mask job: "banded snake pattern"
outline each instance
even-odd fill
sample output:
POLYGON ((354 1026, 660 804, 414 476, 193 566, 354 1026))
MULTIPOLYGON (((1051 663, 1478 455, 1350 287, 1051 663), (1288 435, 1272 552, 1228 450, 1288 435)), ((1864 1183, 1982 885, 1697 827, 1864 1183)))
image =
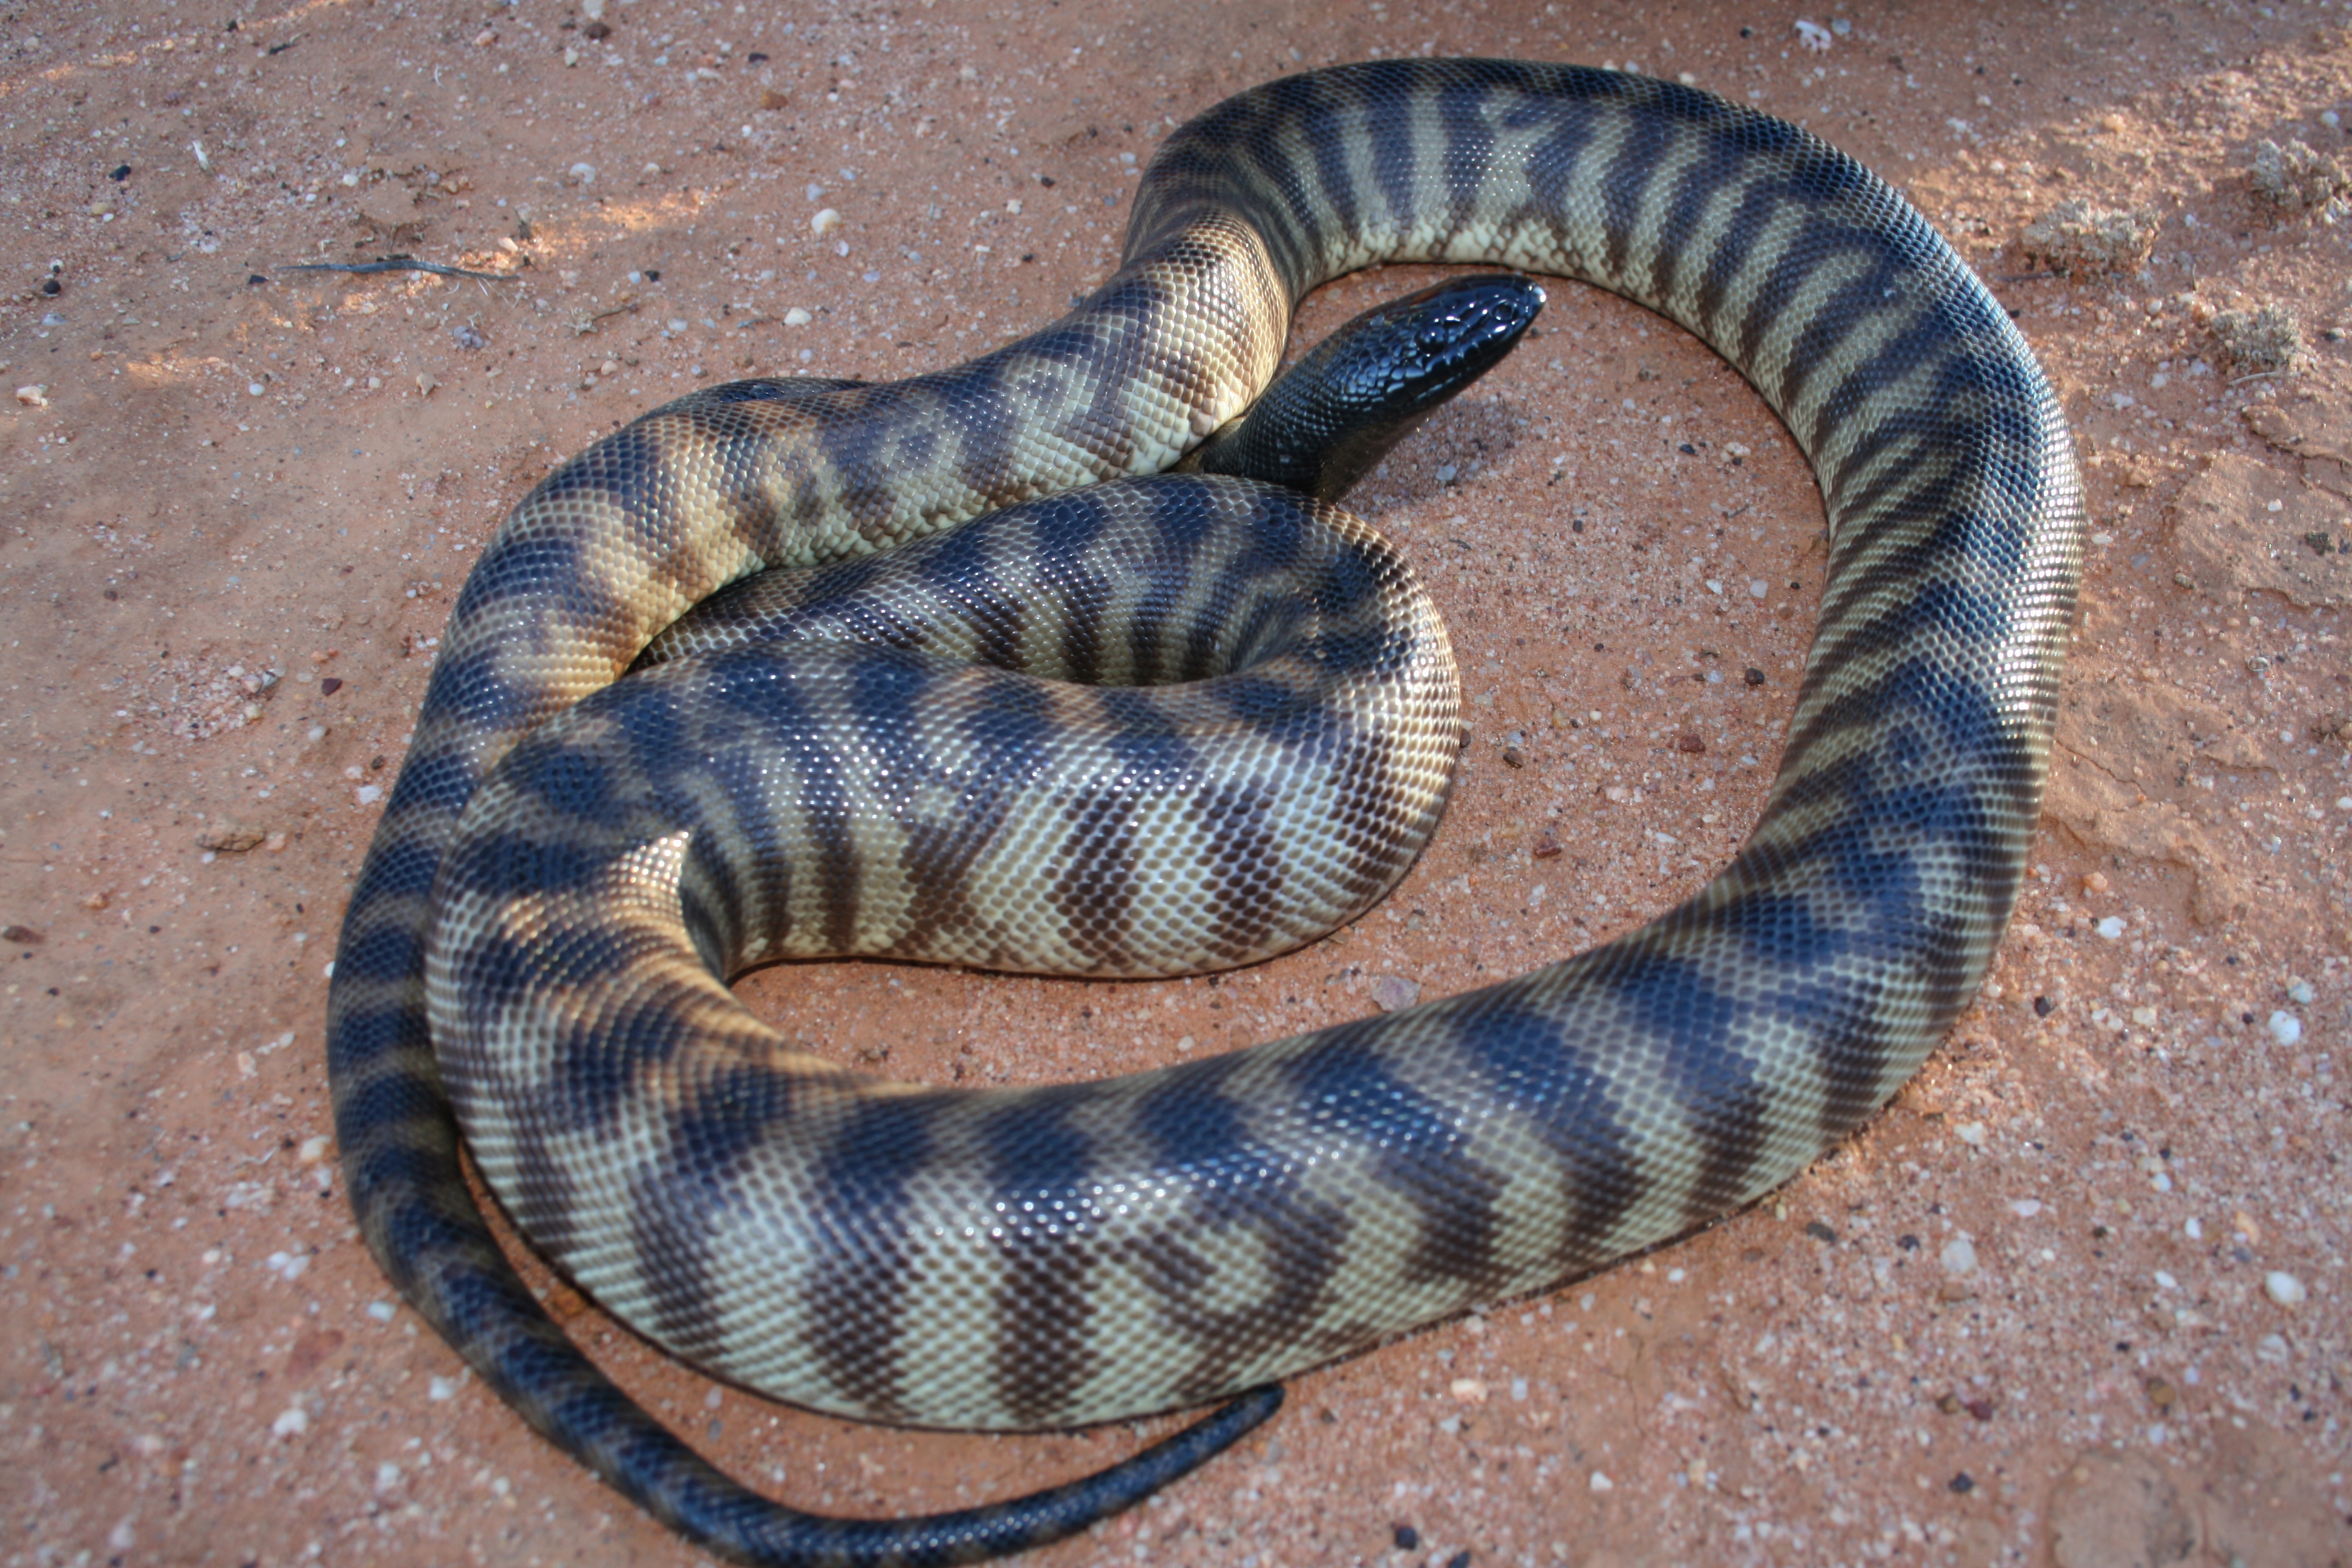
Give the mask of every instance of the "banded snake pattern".
MULTIPOLYGON (((1250 1391, 1412 1326, 1567 1279, 1739 1206, 1783 1180, 1884 1104, 1975 992, 2007 920, 2038 811, 2083 542, 2080 489, 2058 405, 2008 316, 1919 215, 1868 171, 1805 132, 1694 89, 1605 70, 1512 61, 1400 60, 1315 71, 1245 91, 1171 134, 1138 189, 1121 270, 1059 322, 953 370, 866 388, 736 383, 662 406, 563 464, 516 506, 460 593, 401 774, 346 914, 327 1021, 337 1132, 362 1232, 400 1289, 512 1407, 607 1480, 705 1548, 741 1562, 872 1563, 968 1561, 1065 1535, 1200 1461, 1272 1409, 1250 1391), (1819 476, 1832 534, 1821 621, 1770 799, 1748 845, 1706 889, 1641 931, 1486 989, 1148 1075, 1042 1089, 968 1092, 881 1085, 796 1052, 730 1008, 718 972, 768 953, 742 911, 774 903, 847 931, 878 868, 850 848, 790 888, 733 873, 705 851, 737 809, 645 833, 641 779, 670 732, 600 720, 598 693, 695 603, 754 571, 847 561, 1054 491, 1161 470, 1248 406, 1276 364, 1293 303, 1320 281, 1378 260, 1478 261, 1591 281, 1659 311, 1718 350, 1778 412, 1819 476), (465 1184, 453 1092, 487 1180, 556 1264, 652 1338, 798 1404, 909 1424, 1047 1427, 1245 1395, 1224 1414, 1104 1477, 1006 1505, 911 1521, 824 1521, 730 1482, 622 1394, 553 1325, 499 1251, 465 1184), (533 863, 572 902, 487 901, 489 873, 445 876, 463 816, 500 878, 533 863), (700 960, 581 995, 656 940, 700 960), (520 948, 571 955, 555 990, 501 976, 520 948), (477 794, 543 806, 527 829, 474 823, 477 794), (509 1053, 498 1067, 434 1037, 445 1020, 509 1053)), ((833 706, 907 744, 910 694, 954 679, 900 652, 841 678, 833 706)), ((1349 727, 1316 743, 1358 768, 1341 837, 1400 788, 1349 727)), ((793 683, 730 652, 675 680, 722 717, 738 689, 793 683)), ((1230 802, 1213 838, 1276 842, 1294 826, 1266 793, 1230 802)), ((1078 947, 1084 970, 1154 969, 1131 921, 1114 920, 1078 947)), ((1088 836, 1150 854, 1123 809, 1056 828, 1053 854, 1088 836)), ((1209 961, 1241 962, 1292 933, 1235 916, 1209 961)), ((1351 846, 1329 879, 1358 890, 1401 870, 1351 846)), ((953 774, 922 742, 884 762, 936 790, 953 774)), ((904 930, 974 930, 972 911, 929 909, 904 930)), ((1284 701, 1262 689, 1226 714, 1244 731, 1284 701)), ((1177 814, 1200 835, 1206 784, 1177 814)))

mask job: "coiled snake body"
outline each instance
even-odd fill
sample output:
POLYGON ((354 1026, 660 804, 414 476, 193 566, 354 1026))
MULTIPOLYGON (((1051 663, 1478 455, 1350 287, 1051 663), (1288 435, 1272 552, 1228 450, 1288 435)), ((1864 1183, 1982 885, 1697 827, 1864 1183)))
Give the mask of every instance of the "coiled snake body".
MULTIPOLYGON (((1065 1534, 1160 1481, 921 1521, 822 1521, 734 1488, 615 1390, 548 1320, 498 1252, 463 1183, 453 1086, 488 1181, 556 1262, 643 1331, 733 1377, 820 1408, 919 1424, 1041 1427, 1093 1421, 1234 1394, 1468 1306, 1551 1284, 1737 1206, 1783 1180, 1885 1101, 1974 992, 2007 919, 2037 813, 2082 542, 2078 486, 2057 404, 2008 317, 1918 215, 1865 169, 1800 130, 1686 88, 1579 67, 1442 59, 1342 67, 1253 89, 1171 134, 1139 189, 1121 272, 1057 324, 957 369, 892 384, 810 393, 767 382, 711 389, 652 412, 554 471, 508 518, 460 594, 407 759, 348 912, 331 997, 328 1042, 342 1157, 363 1233, 396 1284, 512 1406, 608 1480, 710 1550, 751 1562, 949 1561, 1065 1534), (702 970, 821 945, 1021 964, 986 917, 994 883, 889 914, 890 866, 956 859, 1023 872, 1069 921, 1041 937, 1096 972, 1161 969, 1107 867, 1196 876, 1210 962, 1237 962, 1300 939, 1255 913, 1251 878, 1323 882, 1349 908, 1391 881, 1412 852, 1370 847, 1372 818, 1426 833, 1450 712, 1419 742, 1372 741, 1350 721, 1290 731, 1285 675, 1211 715, 1247 750, 1277 731, 1340 767, 1339 785, 1192 786, 1181 806, 1013 819, 980 811, 965 738, 1019 721, 1010 758, 1081 751, 1076 707, 984 693, 915 654, 820 653, 816 676, 721 654, 631 707, 616 695, 533 734, 621 674, 657 632, 718 587, 758 570, 856 557, 1012 502, 1166 466, 1246 406, 1276 365, 1293 301, 1325 279, 1376 260, 1483 261, 1596 282, 1687 326, 1741 370, 1784 420, 1819 474, 1833 536, 1821 622, 1769 805, 1740 857, 1688 903, 1609 945, 1481 991, 1151 1075, 1018 1092, 883 1086, 782 1048, 702 970), (731 757, 743 725, 778 706, 840 713, 879 771, 875 806, 810 795, 813 764, 743 762, 744 787, 670 780, 681 752, 731 757), (1151 859, 1162 833, 1222 846, 1278 844, 1316 815, 1333 837, 1310 857, 1250 847, 1225 883, 1151 859), (748 833, 811 840, 815 869, 740 874, 704 847, 748 833), (476 788, 510 751, 442 886, 427 1005, 428 900, 476 788), (997 718, 924 721, 936 696, 997 718)), ((1384 597, 1376 541, 1361 546, 1355 606, 1384 597)), ((1196 674, 1165 649, 1139 664, 1196 674)))

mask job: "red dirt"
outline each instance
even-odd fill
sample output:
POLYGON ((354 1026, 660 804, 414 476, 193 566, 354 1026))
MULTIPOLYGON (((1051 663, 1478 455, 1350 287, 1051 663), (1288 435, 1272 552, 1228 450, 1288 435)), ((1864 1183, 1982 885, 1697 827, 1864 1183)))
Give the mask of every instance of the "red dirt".
MULTIPOLYGON (((2352 226, 2258 201, 2247 173, 2265 139, 2352 163, 2346 5, 1868 5, 1811 53, 1788 16, 1697 2, 1592 20, 1575 5, 931 5, 822 12, 614 0, 601 23, 554 4, 347 3, 205 13, 23 0, 0 9, 1 361, 0 539, 0 1563, 679 1563, 691 1555, 491 1402, 392 1294, 352 1232, 331 1155, 320 1047, 325 962, 456 585, 503 510, 563 454, 687 386, 758 369, 885 378, 950 363, 1044 320, 1110 266, 1132 172, 1171 125, 1256 79, 1372 53, 1524 53, 1675 73, 1811 125, 1903 185, 2017 312, 2077 424, 2097 532, 2034 879, 1983 998, 1894 1108, 1769 1202, 1651 1257, 1299 1379, 1273 1426, 1148 1507, 1038 1560, 1239 1564, 1831 1563, 2341 1564, 2352 1557, 2347 1451, 2347 904, 2352 226), (2159 220, 2144 270, 2062 279, 2025 264, 2020 231, 2068 196, 2159 220), (2283 372, 2229 357, 2217 311, 2291 309, 2305 347, 2283 372), (513 281, 289 272, 404 250, 513 281)), ((1633 307, 1559 288, 1536 342, 1402 451, 1357 500, 1434 579, 1465 660, 1476 739, 1440 841, 1386 907, 1329 942, 1224 982, 1120 987, 848 965, 755 978, 746 994, 823 1049, 920 1078, 1022 1081, 1122 1070, 1366 1013, 1384 974, 1445 994, 1623 931, 1686 894, 1732 853, 1758 806, 1820 586, 1820 499, 1776 422, 1710 353, 1633 307)), ((889 1432, 779 1409, 673 1366, 562 1293, 572 1331, 724 1466, 803 1506, 878 1514, 958 1505, 1088 1470, 1136 1443, 1127 1431, 1008 1439, 889 1432)), ((1307 306, 1303 339, 1421 276, 1405 268, 1339 283, 1307 306)))

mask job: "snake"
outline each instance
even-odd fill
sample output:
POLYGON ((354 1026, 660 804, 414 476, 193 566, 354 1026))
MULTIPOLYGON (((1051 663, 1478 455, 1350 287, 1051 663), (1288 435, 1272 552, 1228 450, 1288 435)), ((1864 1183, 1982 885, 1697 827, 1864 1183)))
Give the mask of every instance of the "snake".
MULTIPOLYGON (((710 387, 651 411, 561 465, 508 514, 457 596, 404 762, 345 912, 325 1031, 342 1171, 362 1236, 395 1286, 499 1395, 559 1447, 703 1550, 743 1563, 859 1565, 967 1562, 1066 1536, 1198 1465, 1274 1412, 1282 1378, 1465 1310, 1553 1286, 1738 1209, 1787 1180, 1886 1103, 1976 994, 2014 905, 2040 805, 2084 539, 2080 480, 2059 404, 2011 318, 1917 211, 1864 165, 1802 129, 1686 85, 1566 64, 1424 58, 1323 68, 1248 89, 1168 134, 1136 188, 1120 268, 1056 322, 954 368, 877 385, 710 387), (1118 626, 1016 634, 983 610, 969 640, 1069 644, 1077 666, 1160 672, 1159 700, 1219 688, 1232 738, 1332 758, 1341 782, 1218 790, 1145 712, 1142 742, 1096 733, 1127 696, 1048 697, 1028 675, 946 671, 935 648, 810 647, 806 679, 734 648, 625 674, 656 635, 725 585, 771 569, 840 571, 997 510, 1077 492, 1032 536, 1155 529, 1094 494, 1198 484, 1192 510, 1264 511, 1244 480, 1153 479, 1244 415, 1276 372, 1297 300, 1352 268, 1401 262, 1475 262, 1597 284, 1680 324, 1723 355, 1776 412, 1818 477, 1831 536, 1819 618, 1776 776, 1748 844, 1700 890, 1643 928, 1494 985, 1152 1073, 1010 1090, 902 1084, 845 1070, 740 1015, 722 984, 736 967, 821 946, 1020 964, 989 916, 1007 874, 1097 928, 1042 931, 1087 973, 1156 968, 1120 868, 1210 905, 1208 962, 1240 962, 1296 934, 1249 910, 1247 856, 1307 883, 1289 837, 1339 830, 1321 873, 1346 903, 1410 855, 1354 842, 1373 816, 1419 819, 1356 720, 1307 721, 1291 701, 1328 640, 1376 650, 1397 634, 1359 621, 1391 566, 1365 529, 1318 512, 1341 543, 1304 547, 1353 586, 1331 616, 1293 596, 1215 652, 1105 653, 1118 626), (466 1181, 467 1145, 541 1254, 641 1332, 734 1381, 817 1409, 909 1425, 1045 1429, 1233 1401, 1120 1467, 1012 1502, 907 1519, 838 1520, 793 1510, 733 1482, 629 1398, 556 1325, 506 1258, 466 1181), (1047 774, 1089 751, 1115 760, 1108 805, 1000 811, 958 747, 991 725, 1019 735, 1002 769, 1047 774), (870 766, 864 805, 802 752, 746 756, 751 718, 823 709, 870 766), (760 833, 812 843, 810 866, 742 868, 718 851, 760 833), (928 901, 891 890, 912 862, 939 862, 951 888, 928 901), (1173 805, 1130 805, 1126 785, 1154 770, 1178 775, 1173 805), (740 777, 701 784, 673 764, 699 747, 740 777), (1100 851, 1086 879, 1060 875, 1085 842, 1100 851), (1270 647, 1272 675, 1221 661, 1270 647)), ((1178 619, 1214 643, 1215 606, 1178 619)))

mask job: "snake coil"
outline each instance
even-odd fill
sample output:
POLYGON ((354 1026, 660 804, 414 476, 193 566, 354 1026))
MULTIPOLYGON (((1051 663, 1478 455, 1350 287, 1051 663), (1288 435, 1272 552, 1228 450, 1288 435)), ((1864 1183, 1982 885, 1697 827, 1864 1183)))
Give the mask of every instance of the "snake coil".
MULTIPOLYGON (((510 513, 460 593, 404 765, 345 917, 327 1022, 339 1140, 360 1226, 394 1282, 511 1406, 608 1481, 708 1550, 744 1562, 860 1564, 968 1561, 1065 1535, 1199 1462, 1273 1409, 1262 1385, 1415 1324, 1564 1279, 1737 1207, 1782 1181, 1885 1102, 1975 992, 2010 914, 2037 816, 2083 541, 2079 484, 2057 403, 2009 317, 1917 213, 1867 170, 1803 131, 1691 89, 1609 71, 1512 61, 1405 60, 1314 71, 1244 92, 1171 134, 1139 188, 1121 270, 1059 322, 961 366, 900 383, 816 392, 761 381, 708 389, 651 412, 557 468, 510 513), (819 869, 754 885, 704 851, 739 809, 632 837, 678 742, 651 720, 532 775, 543 726, 595 731, 606 688, 660 630, 720 586, 761 569, 846 560, 1053 491, 1165 468, 1244 408, 1274 371, 1295 300, 1324 279, 1378 260, 1479 261, 1597 283, 1686 326, 1738 367, 1784 421, 1820 479, 1832 536, 1820 624, 1771 795, 1748 846, 1701 892, 1640 931, 1487 989, 1150 1075, 1023 1091, 940 1091, 857 1079, 730 1022, 719 981, 667 969, 600 993, 592 983, 657 936, 719 968, 763 952, 742 914, 772 906, 862 942, 891 897, 887 866, 958 853, 1029 868, 1050 906, 1092 909, 1055 869, 1087 842, 1148 860, 1166 835, 1256 846, 1271 866, 1319 799, 1352 825, 1396 808, 1404 776, 1349 721, 1311 740, 1352 779, 1317 797, 1202 788, 1147 834, 1137 814, 939 838, 960 730, 919 716, 950 677, 908 656, 839 667, 822 706, 868 736, 901 793, 898 839, 871 837, 872 814, 792 790, 762 808, 811 826, 819 869), (541 1249, 643 1331, 738 1379, 824 1409, 920 1424, 1055 1426, 1247 1394, 1227 1412, 1106 1475, 996 1508, 900 1521, 820 1520, 737 1488, 625 1397, 554 1327, 498 1250, 465 1184, 453 1089, 487 1177, 541 1249), (484 904, 450 849, 478 793, 557 801, 530 832, 480 829, 573 902, 484 904), (576 952, 545 985, 508 967, 531 945, 576 952), (593 926, 579 894, 622 894, 593 926)), ((1223 963, 1274 943, 1240 875, 1200 885, 1223 963)), ((1076 948, 1097 973, 1139 966, 1142 921, 1097 910, 1076 948)), ((1003 878, 894 918, 901 934, 975 931, 1003 878)), ((1054 757, 1084 748, 1061 708, 987 707, 1054 757)), ((696 724, 801 678, 737 672, 704 680, 696 724)), ((1323 871, 1359 883, 1380 853, 1342 836, 1323 871)), ((1285 695, 1260 690, 1227 714, 1245 732, 1285 695)))

